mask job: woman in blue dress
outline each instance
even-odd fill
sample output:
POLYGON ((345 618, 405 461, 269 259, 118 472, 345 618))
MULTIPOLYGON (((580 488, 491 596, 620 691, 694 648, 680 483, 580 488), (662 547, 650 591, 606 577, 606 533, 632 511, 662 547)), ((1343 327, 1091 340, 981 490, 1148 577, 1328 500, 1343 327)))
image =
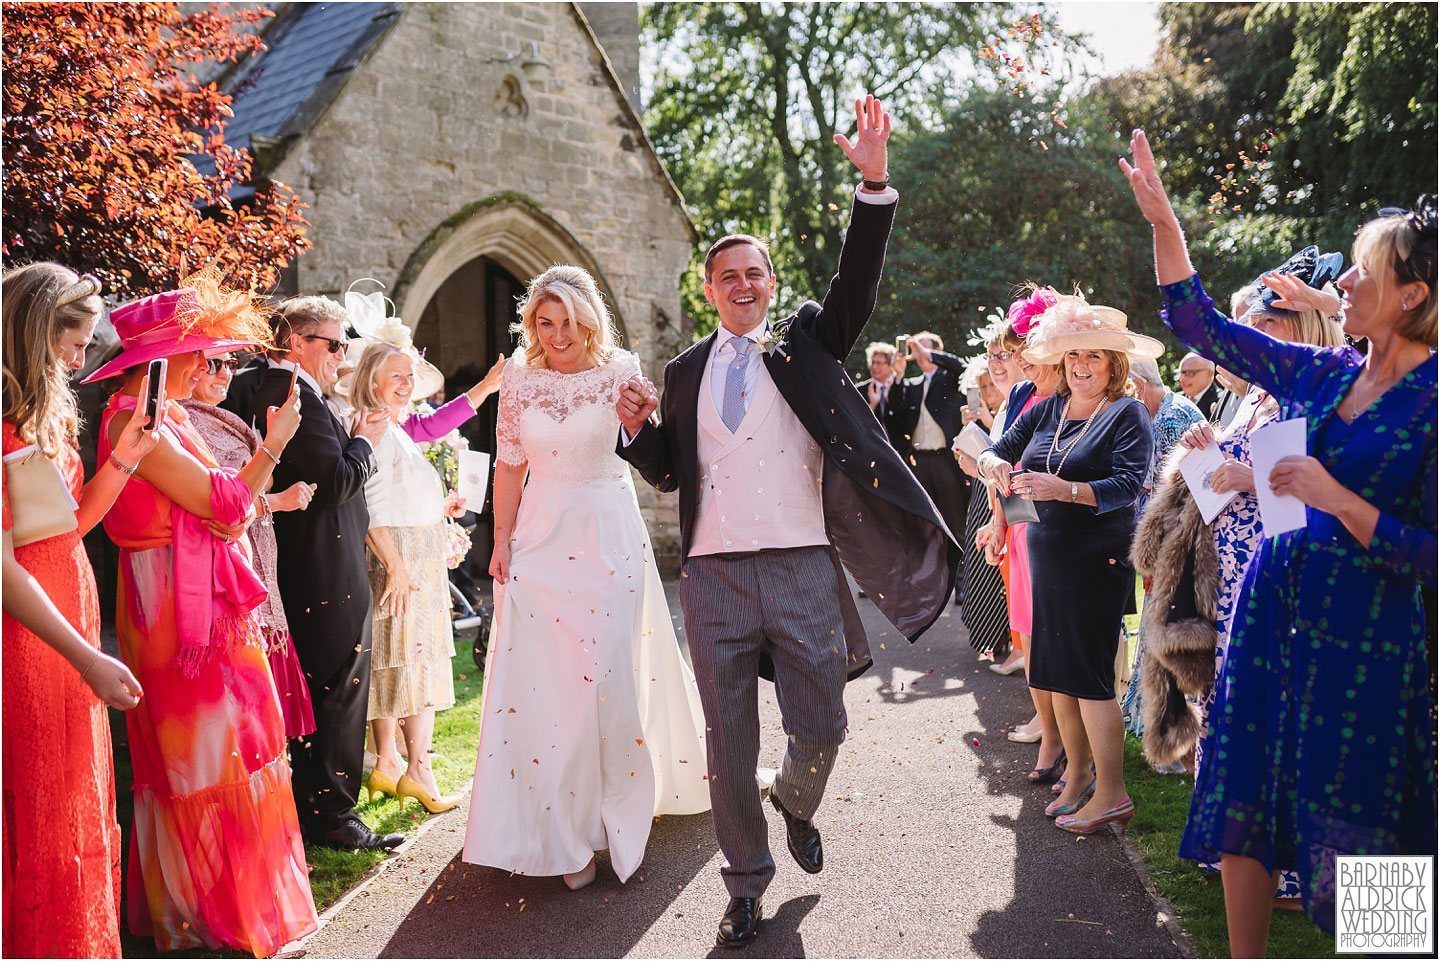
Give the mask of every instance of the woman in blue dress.
POLYGON ((1193 349, 1269 391, 1280 404, 1280 418, 1305 418, 1309 455, 1282 458, 1264 483, 1307 504, 1305 528, 1262 541, 1241 588, 1226 663, 1205 745, 1208 762, 1196 790, 1180 852, 1220 851, 1232 954, 1238 957, 1264 956, 1276 871, 1297 869, 1306 911, 1327 932, 1335 929, 1336 854, 1435 854, 1436 790, 1422 586, 1436 580, 1436 220, 1433 197, 1422 198, 1418 212, 1389 214, 1365 225, 1356 237, 1353 267, 1340 278, 1346 334, 1369 341, 1369 352, 1284 343, 1220 315, 1198 282, 1144 133, 1136 130, 1131 142, 1135 164, 1119 162, 1154 233, 1157 271, 1169 327, 1193 349))

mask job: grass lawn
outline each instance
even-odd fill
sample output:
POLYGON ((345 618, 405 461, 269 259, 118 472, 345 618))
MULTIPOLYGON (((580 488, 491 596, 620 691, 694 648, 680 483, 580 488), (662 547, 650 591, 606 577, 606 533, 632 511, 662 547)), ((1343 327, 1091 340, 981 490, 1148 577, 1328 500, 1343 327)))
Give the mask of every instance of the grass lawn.
MULTIPOLYGON (((1140 742, 1127 735, 1125 742, 1125 782, 1137 810, 1129 825, 1129 835, 1142 855, 1148 877, 1159 893, 1170 902, 1198 957, 1230 957, 1220 874, 1202 869, 1196 863, 1180 859, 1177 853, 1187 818, 1195 780, 1186 774, 1156 774, 1142 754, 1140 742)), ((1273 912, 1267 956, 1277 958, 1336 958, 1334 937, 1321 931, 1302 911, 1278 910, 1273 912)), ((1133 660, 1139 616, 1128 616, 1125 623, 1131 635, 1126 664, 1133 660)), ((1144 601, 1137 584, 1137 609, 1144 601)))
MULTIPOLYGON (((432 763, 441 792, 454 794, 467 789, 475 767, 482 685, 481 672, 475 668, 471 653, 475 635, 474 630, 456 635, 456 655, 452 662, 456 700, 455 707, 436 715, 432 763)), ((311 870, 311 884, 317 910, 323 912, 386 856, 385 852, 343 851, 307 844, 306 857, 311 870)), ((396 799, 380 796, 369 802, 363 790, 358 811, 368 827, 377 832, 412 832, 430 816, 421 805, 410 799, 403 808, 396 799)), ((128 748, 117 746, 115 761, 118 816, 124 835, 126 867, 133 801, 131 791, 132 773, 128 748)), ((153 939, 129 935, 122 911, 122 950, 126 957, 152 957, 157 952, 153 939)), ((251 956, 237 952, 196 949, 167 955, 167 957, 238 958, 251 956)), ((124 739, 124 715, 110 711, 112 732, 119 743, 124 739)))

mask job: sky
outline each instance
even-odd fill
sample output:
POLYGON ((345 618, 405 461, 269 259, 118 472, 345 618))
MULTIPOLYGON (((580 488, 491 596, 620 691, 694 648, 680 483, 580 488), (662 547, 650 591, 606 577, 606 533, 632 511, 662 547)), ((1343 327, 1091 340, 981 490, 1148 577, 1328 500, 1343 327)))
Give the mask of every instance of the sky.
POLYGON ((1061 27, 1068 33, 1088 33, 1098 56, 1091 60, 1090 67, 1095 74, 1103 76, 1111 75, 1147 65, 1156 49, 1159 39, 1158 3, 1131 2, 1082 2, 1068 0, 1049 4, 1057 12, 1061 27))

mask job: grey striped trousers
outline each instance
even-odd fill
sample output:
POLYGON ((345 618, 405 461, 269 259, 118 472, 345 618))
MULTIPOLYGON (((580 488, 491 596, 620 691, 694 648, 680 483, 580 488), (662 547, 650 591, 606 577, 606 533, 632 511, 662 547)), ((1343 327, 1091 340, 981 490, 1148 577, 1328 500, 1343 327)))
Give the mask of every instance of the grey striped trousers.
POLYGON ((812 818, 819 804, 847 724, 843 700, 847 663, 841 615, 836 604, 836 572, 825 546, 691 557, 684 563, 680 592, 685 628, 705 717, 710 792, 718 842, 726 861, 721 873, 731 897, 760 897, 774 875, 775 865, 768 846, 767 824, 755 778, 759 747, 758 668, 761 655, 768 655, 775 667, 776 695, 789 747, 772 790, 785 809, 798 818, 812 818))

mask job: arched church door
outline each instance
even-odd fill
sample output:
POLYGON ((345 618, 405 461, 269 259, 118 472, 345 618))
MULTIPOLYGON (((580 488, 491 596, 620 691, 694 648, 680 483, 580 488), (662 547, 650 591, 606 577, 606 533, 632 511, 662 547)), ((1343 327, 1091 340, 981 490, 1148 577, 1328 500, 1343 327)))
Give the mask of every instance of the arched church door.
MULTIPOLYGON (((426 305, 415 326, 414 342, 446 377, 446 399, 454 398, 480 380, 500 353, 511 356, 519 342, 508 329, 518 318, 516 308, 525 285, 497 262, 483 255, 467 262, 447 277, 426 305)), ((494 517, 489 498, 481 511, 477 505, 467 505, 477 513, 470 554, 467 561, 472 579, 477 583, 485 579, 493 547, 494 517)), ((498 395, 486 400, 476 415, 459 428, 473 450, 490 452, 493 464, 498 395)))

